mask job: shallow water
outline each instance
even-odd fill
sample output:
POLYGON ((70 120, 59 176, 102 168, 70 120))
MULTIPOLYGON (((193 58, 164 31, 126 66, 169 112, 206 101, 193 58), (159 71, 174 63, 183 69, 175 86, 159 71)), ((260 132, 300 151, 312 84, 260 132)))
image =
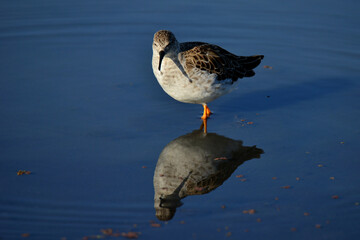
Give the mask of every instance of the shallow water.
MULTIPOLYGON (((360 58, 359 3, 355 1, 266 1, 182 1, 174 3, 141 0, 135 1, 18 1, 2 1, 0 12, 0 239, 22 239, 22 233, 28 239, 81 239, 85 237, 105 237, 100 229, 111 229, 115 232, 139 232, 139 239, 241 239, 353 239, 360 234, 356 224, 360 221, 359 132, 360 112, 360 58), (253 78, 242 79, 237 90, 209 104, 214 114, 208 122, 208 131, 221 139, 225 138, 232 142, 241 142, 244 147, 256 146, 265 152, 258 158, 253 158, 227 171, 232 173, 222 182, 211 171, 205 174, 222 183, 206 188, 205 180, 194 188, 197 193, 212 189, 208 193, 183 198, 172 219, 163 223, 155 217, 153 179, 160 153, 172 142, 200 128, 201 106, 176 102, 164 93, 156 81, 151 68, 151 46, 153 34, 160 29, 171 29, 180 41, 205 41, 220 45, 230 51, 240 55, 264 54, 265 58, 253 78), (17 170, 29 170, 32 174, 17 176, 17 170), (254 208, 255 214, 243 212, 254 208)), ((200 154, 204 149, 200 148, 193 154, 200 154)))

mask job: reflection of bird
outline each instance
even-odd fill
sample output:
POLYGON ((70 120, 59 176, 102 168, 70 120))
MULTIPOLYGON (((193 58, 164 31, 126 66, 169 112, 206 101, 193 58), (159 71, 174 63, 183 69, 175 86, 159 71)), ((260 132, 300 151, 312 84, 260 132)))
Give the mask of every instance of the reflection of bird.
POLYGON ((154 203, 157 218, 161 220, 170 220, 174 215, 177 207, 182 205, 180 200, 190 195, 196 195, 208 193, 224 183, 224 181, 229 178, 239 165, 245 161, 255 158, 259 158, 263 151, 255 146, 251 147, 246 147, 242 146, 242 141, 236 141, 213 133, 203 134, 200 129, 180 137, 172 141, 164 148, 159 157, 154 174, 154 188, 155 190, 154 203))
POLYGON ((258 55, 244 57, 235 55, 218 46, 202 42, 189 42, 179 43, 171 31, 161 30, 155 33, 153 43, 153 52, 152 63, 153 71, 159 83, 165 92, 175 99, 182 102, 191 103, 202 104, 204 108, 202 119, 208 118, 211 113, 206 104, 227 93, 233 88, 238 78, 251 77, 255 75, 253 69, 259 65, 264 56, 258 55))

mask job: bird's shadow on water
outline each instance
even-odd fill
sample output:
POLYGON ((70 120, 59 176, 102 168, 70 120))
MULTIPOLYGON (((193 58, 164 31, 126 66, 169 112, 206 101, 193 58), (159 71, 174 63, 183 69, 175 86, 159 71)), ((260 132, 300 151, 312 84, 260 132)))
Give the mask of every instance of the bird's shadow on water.
POLYGON ((234 102, 242 105, 238 106, 242 111, 256 111, 267 110, 289 106, 304 101, 309 101, 323 97, 326 95, 342 91, 354 86, 354 82, 348 79, 334 78, 325 78, 312 81, 308 81, 297 84, 288 85, 273 89, 257 91, 244 94, 239 94, 239 96, 225 101, 220 105, 226 106, 230 105, 234 106, 234 102))

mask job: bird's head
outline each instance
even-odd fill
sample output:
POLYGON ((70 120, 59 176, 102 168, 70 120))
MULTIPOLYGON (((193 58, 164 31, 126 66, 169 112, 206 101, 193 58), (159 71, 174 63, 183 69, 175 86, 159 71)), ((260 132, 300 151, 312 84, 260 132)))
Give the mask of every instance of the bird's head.
POLYGON ((160 30, 154 34, 153 45, 153 49, 154 53, 158 53, 159 55, 159 64, 158 68, 160 72, 161 68, 161 65, 162 61, 165 56, 170 56, 174 54, 177 54, 179 50, 179 44, 174 35, 172 32, 165 30, 160 30))

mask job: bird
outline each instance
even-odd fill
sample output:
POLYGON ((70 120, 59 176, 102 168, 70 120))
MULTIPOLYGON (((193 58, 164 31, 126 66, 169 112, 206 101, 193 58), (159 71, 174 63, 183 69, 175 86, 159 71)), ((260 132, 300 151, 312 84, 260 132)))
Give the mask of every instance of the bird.
MULTIPOLYGON (((168 30, 159 30, 154 35, 152 47, 153 51, 152 60, 152 66, 153 72, 158 82, 164 91, 174 99, 185 103, 202 104, 204 110, 201 119, 206 120, 212 113, 208 107, 207 104, 221 96, 228 93, 234 89, 239 78, 250 77, 255 75, 254 69, 259 65, 264 57, 264 55, 243 56, 238 56, 216 45, 204 42, 184 42, 180 43, 172 32, 168 30)), ((205 123, 205 132, 206 130, 206 121, 205 123)))
POLYGON ((264 153, 263 149, 253 146, 244 146, 242 141, 233 139, 213 133, 203 134, 200 129, 181 136, 173 140, 165 146, 159 156, 154 173, 153 181, 154 189, 154 206, 157 218, 162 221, 167 221, 173 218, 177 208, 183 205, 181 200, 188 196, 207 194, 219 187, 229 178, 238 167, 246 161, 260 157, 264 153))

